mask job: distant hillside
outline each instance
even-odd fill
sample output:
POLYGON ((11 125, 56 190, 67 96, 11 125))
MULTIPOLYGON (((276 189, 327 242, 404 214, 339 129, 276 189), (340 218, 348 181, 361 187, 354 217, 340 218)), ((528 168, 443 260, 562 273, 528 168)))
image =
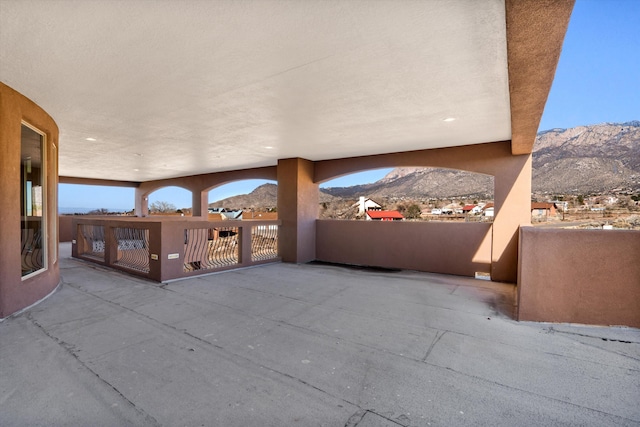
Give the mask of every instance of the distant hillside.
POLYGON ((600 193, 618 188, 627 188, 640 191, 640 120, 621 124, 603 124, 565 129, 555 129, 539 133, 537 137, 533 155, 533 192, 539 192, 574 194, 600 193))
MULTIPOLYGON (((565 129, 554 129, 542 132, 537 136, 533 154, 533 174, 532 189, 534 193, 577 194, 603 193, 615 189, 628 189, 634 192, 640 192, 640 120, 616 125, 609 123, 565 129)), ((407 168, 395 168, 382 179, 374 183, 345 187, 322 188, 319 202, 329 202, 339 199, 354 200, 361 196, 392 199, 399 196, 419 198, 493 198, 493 177, 461 171, 437 168, 407 168)), ((251 193, 217 201, 209 205, 229 208, 271 208, 277 205, 277 185, 266 184, 257 188, 251 193)))
MULTIPOLYGON (((275 184, 267 183, 260 186, 255 189, 250 193, 219 200, 209 204, 210 207, 223 207, 229 209, 266 209, 275 208, 277 205, 277 185, 275 184)), ((335 199, 333 196, 320 192, 320 202, 330 202, 335 199)))
POLYGON ((362 195, 373 198, 393 198, 401 196, 420 198, 443 198, 448 197, 493 198, 493 177, 491 176, 449 169, 433 168, 396 168, 380 180, 374 183, 347 187, 324 188, 325 191, 333 196, 352 199, 362 195))
MULTIPOLYGON (((640 120, 621 124, 603 124, 565 129, 555 129, 543 132, 537 136, 533 154, 533 170, 532 189, 534 193, 583 194, 599 193, 624 188, 636 192, 640 191, 640 120)), ((326 189, 332 195, 351 199, 360 195, 371 197, 391 197, 398 195, 427 198, 462 197, 482 197, 493 194, 493 177, 454 170, 433 168, 396 168, 382 179, 372 184, 326 189)))
POLYGON ((210 207, 223 207, 229 209, 262 209, 275 208, 277 205, 277 185, 275 184, 267 183, 256 188, 250 193, 219 200, 209 204, 210 207))

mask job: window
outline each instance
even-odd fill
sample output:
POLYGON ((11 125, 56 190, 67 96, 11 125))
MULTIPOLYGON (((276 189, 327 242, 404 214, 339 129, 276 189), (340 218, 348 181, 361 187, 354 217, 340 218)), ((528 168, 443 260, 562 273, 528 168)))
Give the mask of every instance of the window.
POLYGON ((46 200, 45 181, 46 173, 45 164, 44 135, 23 122, 21 132, 21 238, 22 278, 26 277, 46 269, 46 200))
MULTIPOLYGON (((57 262, 58 256, 58 248, 59 244, 58 237, 58 226, 56 222, 52 228, 50 237, 53 242, 52 261, 53 265, 57 262)), ((58 157, 57 148, 56 144, 52 144, 52 155, 50 160, 51 162, 53 172, 57 178, 58 173, 57 162, 58 157)), ((57 191, 58 186, 54 184, 52 190, 52 195, 51 200, 47 200, 48 203, 53 203, 53 210, 57 216, 58 212, 58 207, 57 202, 58 198, 57 191)), ((51 207, 51 204, 48 205, 51 207)))

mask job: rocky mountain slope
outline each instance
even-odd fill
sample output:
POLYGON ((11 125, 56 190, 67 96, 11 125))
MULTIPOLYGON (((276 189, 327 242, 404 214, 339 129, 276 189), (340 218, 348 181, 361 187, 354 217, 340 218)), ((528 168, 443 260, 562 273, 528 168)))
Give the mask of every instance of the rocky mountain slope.
POLYGON ((374 198, 394 198, 400 196, 404 196, 412 198, 442 198, 451 197, 492 198, 494 177, 485 175, 456 170, 437 168, 407 168, 395 168, 382 179, 374 183, 347 187, 337 187, 323 189, 328 193, 336 197, 353 198, 362 195, 374 198))
POLYGON ((533 155, 533 192, 576 194, 600 193, 619 188, 628 188, 636 191, 640 190, 640 120, 621 124, 603 124, 588 126, 582 126, 570 129, 554 129, 538 134, 533 155))
MULTIPOLYGON (((640 120, 621 124, 603 124, 545 131, 538 134, 534 148, 532 189, 534 193, 576 194, 598 194, 617 189, 626 189, 636 192, 640 191, 640 120)), ((329 193, 335 196, 352 198, 364 193, 370 197, 389 197, 400 194, 412 197, 463 197, 482 198, 493 193, 493 177, 461 171, 435 168, 396 168, 381 180, 375 183, 350 187, 326 189, 329 193)))
MULTIPOLYGON (((567 194, 598 194, 617 189, 626 189, 635 193, 640 192, 640 120, 621 124, 609 123, 565 129, 552 129, 538 134, 533 153, 533 176, 532 189, 534 193, 567 194)), ((355 199, 361 195, 391 199, 400 196, 416 198, 493 198, 493 177, 485 175, 439 168, 407 168, 395 168, 382 179, 374 183, 345 187, 326 188, 321 190, 320 202, 330 202, 336 198, 355 199)), ((258 208, 275 207, 277 198, 277 185, 265 184, 251 193, 215 202, 211 206, 258 208)))
MULTIPOLYGON (((266 183, 254 189, 251 193, 231 197, 219 200, 209 204, 210 207, 223 207, 229 209, 271 209, 277 206, 277 184, 266 183)), ((320 195, 320 202, 330 202, 336 199, 335 197, 321 192, 320 195)))

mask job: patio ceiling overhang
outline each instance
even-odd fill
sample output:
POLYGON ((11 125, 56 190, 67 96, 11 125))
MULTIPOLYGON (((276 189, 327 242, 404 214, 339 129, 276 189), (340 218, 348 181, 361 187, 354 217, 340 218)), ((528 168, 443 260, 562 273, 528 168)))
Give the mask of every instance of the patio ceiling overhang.
POLYGON ((278 159, 298 157, 313 161, 511 140, 513 155, 530 153, 556 67, 574 1, 459 0, 437 1, 195 1, 16 1, 0 0, 0 81, 35 101, 55 119, 60 129, 59 174, 66 177, 138 182, 207 173, 276 165, 278 159))

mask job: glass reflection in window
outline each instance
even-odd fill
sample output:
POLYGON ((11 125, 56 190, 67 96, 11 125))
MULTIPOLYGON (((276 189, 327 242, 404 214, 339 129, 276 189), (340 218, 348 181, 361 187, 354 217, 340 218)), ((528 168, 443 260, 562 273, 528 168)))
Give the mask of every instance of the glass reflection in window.
POLYGON ((23 124, 21 132, 21 234, 22 277, 30 275, 46 268, 45 245, 45 197, 44 184, 45 180, 44 157, 44 136, 27 125, 23 124))

